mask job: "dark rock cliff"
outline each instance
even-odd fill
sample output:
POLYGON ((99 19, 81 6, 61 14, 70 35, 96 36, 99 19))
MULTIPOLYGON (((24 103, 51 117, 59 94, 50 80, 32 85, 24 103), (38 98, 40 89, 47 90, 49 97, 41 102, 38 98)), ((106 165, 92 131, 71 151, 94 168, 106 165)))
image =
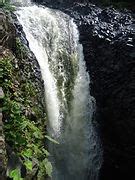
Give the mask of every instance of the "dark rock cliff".
POLYGON ((110 6, 112 5, 118 8, 125 8, 125 7, 134 11, 135 13, 135 1, 133 0, 54 0, 56 1, 52 0, 32 0, 33 2, 40 3, 48 5, 57 6, 64 6, 68 7, 74 5, 72 4, 78 3, 85 4, 92 3, 98 6, 104 7, 105 6, 110 6))
POLYGON ((101 180, 121 180, 119 179, 128 180, 135 180, 134 170, 135 172, 135 21, 133 16, 127 11, 123 12, 119 12, 112 8, 108 8, 103 10, 92 5, 81 6, 79 5, 65 11, 73 17, 74 17, 78 25, 80 33, 80 41, 83 45, 85 58, 88 70, 91 78, 91 94, 96 98, 97 108, 96 116, 101 128, 101 136, 104 152, 104 160, 101 172, 101 180))
POLYGON ((91 10, 91 16, 87 18, 87 22, 80 26, 79 25, 80 33, 80 40, 83 45, 85 58, 87 65, 92 81, 91 88, 92 88, 91 92, 96 99, 97 103, 97 117, 99 122, 101 126, 101 130, 103 146, 104 150, 104 161, 102 171, 101 179, 105 180, 109 179, 113 179, 117 180, 122 179, 128 179, 133 180, 135 177, 134 173, 135 167, 135 124, 135 78, 135 37, 134 24, 133 26, 134 21, 131 16, 131 15, 126 12, 121 14, 113 9, 107 9, 92 14, 91 10))

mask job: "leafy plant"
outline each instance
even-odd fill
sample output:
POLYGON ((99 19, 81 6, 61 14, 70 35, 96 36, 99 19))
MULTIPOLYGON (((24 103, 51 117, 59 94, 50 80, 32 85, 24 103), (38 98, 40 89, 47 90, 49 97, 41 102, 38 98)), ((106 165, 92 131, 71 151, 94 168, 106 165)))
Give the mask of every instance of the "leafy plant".
POLYGON ((20 38, 18 36, 16 39, 16 52, 17 58, 24 59, 22 58, 26 58, 27 53, 27 49, 26 48, 21 42, 20 38))
POLYGON ((21 174, 19 169, 14 169, 16 170, 12 170, 9 174, 9 177, 13 179, 14 180, 24 180, 21 178, 21 174))
POLYGON ((50 141, 56 144, 59 144, 59 142, 58 142, 50 137, 50 136, 45 135, 46 138, 50 141))
POLYGON ((0 6, 4 8, 3 9, 7 10, 12 12, 15 11, 15 7, 10 4, 10 0, 3 0, 0 2, 0 6))
MULTIPOLYGON (((50 153, 45 149, 44 144, 45 139, 47 139, 54 143, 58 144, 58 142, 46 135, 46 115, 44 111, 44 106, 43 106, 39 96, 41 96, 40 91, 37 86, 31 72, 31 64, 27 63, 26 67, 23 67, 23 59, 27 60, 27 54, 26 50, 23 46, 17 37, 16 44, 16 48, 17 46, 16 53, 19 55, 17 60, 12 54, 8 54, 1 59, 1 77, 3 90, 5 95, 3 104, 4 122, 4 128, 6 141, 12 148, 15 153, 20 157, 28 172, 32 172, 35 164, 37 168, 37 176, 39 180, 44 179, 45 175, 51 176, 52 170, 52 166, 48 159, 50 153)), ((15 180, 22 180, 19 169, 15 169, 9 173, 9 177, 15 180)))

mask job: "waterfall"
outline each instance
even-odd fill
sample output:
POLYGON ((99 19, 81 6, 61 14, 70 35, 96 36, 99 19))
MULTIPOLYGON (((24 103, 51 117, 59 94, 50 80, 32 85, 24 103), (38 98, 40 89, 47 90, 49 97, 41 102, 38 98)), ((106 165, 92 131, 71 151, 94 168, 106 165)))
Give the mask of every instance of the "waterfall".
POLYGON ((22 25, 31 49, 35 55, 41 68, 42 77, 44 81, 46 102, 48 119, 48 131, 49 135, 58 141, 60 145, 49 143, 49 150, 51 154, 50 160, 53 166, 53 171, 52 180, 98 180, 100 165, 101 167, 101 160, 100 145, 98 137, 93 125, 92 120, 93 114, 95 110, 95 99, 90 94, 89 84, 90 80, 85 64, 83 53, 83 48, 79 41, 79 33, 76 25, 70 17, 60 11, 47 8, 39 7, 35 5, 30 5, 32 6, 19 8, 16 12, 19 21, 22 25))
POLYGON ((31 5, 31 0, 10 0, 10 3, 15 5, 18 6, 22 6, 31 5))

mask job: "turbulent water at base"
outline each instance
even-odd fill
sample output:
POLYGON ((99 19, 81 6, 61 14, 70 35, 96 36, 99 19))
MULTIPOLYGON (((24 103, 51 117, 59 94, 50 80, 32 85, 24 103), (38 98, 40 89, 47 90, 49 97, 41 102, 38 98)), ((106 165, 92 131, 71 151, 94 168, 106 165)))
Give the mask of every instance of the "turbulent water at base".
POLYGON ((70 17, 60 11, 36 6, 37 5, 31 5, 33 6, 19 8, 16 12, 19 21, 22 25, 31 49, 35 55, 39 63, 44 81, 46 102, 48 119, 48 131, 50 135, 60 143, 59 145, 50 143, 49 146, 49 150, 51 153, 51 160, 53 167, 53 171, 52 180, 97 180, 99 175, 99 171, 101 163, 100 147, 99 140, 92 124, 92 117, 95 110, 95 100, 90 94, 89 85, 90 81, 89 76, 86 70, 83 54, 83 49, 81 44, 79 44, 79 35, 77 27, 70 17))

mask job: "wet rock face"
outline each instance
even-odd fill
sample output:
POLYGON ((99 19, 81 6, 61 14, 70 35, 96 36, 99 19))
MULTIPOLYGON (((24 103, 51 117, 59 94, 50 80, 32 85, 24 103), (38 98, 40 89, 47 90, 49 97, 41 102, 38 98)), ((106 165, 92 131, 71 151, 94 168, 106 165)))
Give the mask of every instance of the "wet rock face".
POLYGON ((7 47, 13 49, 15 46, 15 29, 13 25, 10 20, 1 8, 0 9, 0 46, 3 46, 7 48, 7 47))
MULTIPOLYGON (((104 151, 104 162, 101 171, 101 179, 106 180, 121 180, 119 179, 128 180, 126 179, 134 180, 135 178, 135 139, 135 25, 135 21, 129 12, 118 12, 112 8, 108 8, 103 10, 92 5, 79 7, 81 5, 70 8, 70 14, 76 19, 80 32, 80 41, 83 45, 85 58, 87 66, 91 79, 91 94, 96 98, 97 106, 97 121, 99 122, 101 129, 101 133, 104 151)), ((69 9, 65 11, 69 13, 69 9)))
POLYGON ((95 4, 99 6, 103 6, 106 5, 104 6, 112 5, 112 4, 117 6, 118 7, 128 7, 130 9, 135 10, 135 1, 133 0, 54 0, 56 1, 52 0, 32 0, 33 2, 46 4, 47 5, 49 4, 55 6, 53 5, 62 6, 71 6, 76 3, 91 3, 95 4))

